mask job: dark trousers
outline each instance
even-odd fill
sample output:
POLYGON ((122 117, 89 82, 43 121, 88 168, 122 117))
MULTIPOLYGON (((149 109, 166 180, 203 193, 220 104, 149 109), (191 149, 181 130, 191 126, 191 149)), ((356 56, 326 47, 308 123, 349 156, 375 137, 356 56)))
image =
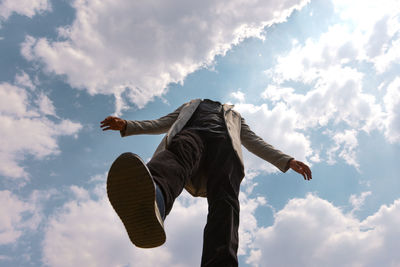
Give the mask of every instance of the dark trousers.
POLYGON ((156 155, 147 165, 155 180, 161 188, 164 194, 166 205, 166 215, 171 211, 174 201, 181 193, 187 180, 201 172, 207 175, 207 192, 208 210, 207 223, 204 230, 203 248, 201 266, 229 267, 238 265, 237 255, 238 243, 239 211, 239 203, 238 198, 240 183, 243 176, 240 162, 235 154, 228 134, 218 134, 187 129, 185 129, 174 137, 168 149, 156 155))

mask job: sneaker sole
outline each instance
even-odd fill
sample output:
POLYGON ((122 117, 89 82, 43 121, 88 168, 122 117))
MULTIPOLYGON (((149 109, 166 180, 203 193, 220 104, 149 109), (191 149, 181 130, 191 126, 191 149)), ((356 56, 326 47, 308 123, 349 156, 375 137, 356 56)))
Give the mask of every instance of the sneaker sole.
POLYGON ((144 162, 136 154, 130 153, 124 153, 117 158, 112 165, 109 172, 107 182, 107 192, 110 203, 122 221, 125 227, 131 242, 138 247, 143 248, 151 248, 159 246, 165 242, 166 238, 162 220, 155 202, 155 187, 151 175, 144 162))

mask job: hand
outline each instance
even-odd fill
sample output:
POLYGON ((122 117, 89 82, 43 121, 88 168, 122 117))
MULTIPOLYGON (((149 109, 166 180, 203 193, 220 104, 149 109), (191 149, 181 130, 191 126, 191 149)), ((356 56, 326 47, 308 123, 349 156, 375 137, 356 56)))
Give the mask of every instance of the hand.
POLYGON ((100 127, 101 127, 103 131, 110 130, 118 130, 120 131, 125 129, 127 124, 126 121, 120 118, 112 116, 108 116, 108 117, 104 119, 101 123, 100 127))
POLYGON ((297 172, 297 173, 302 174, 305 180, 311 180, 312 178, 312 173, 310 169, 307 165, 302 162, 298 161, 294 159, 292 159, 289 164, 290 168, 297 172))

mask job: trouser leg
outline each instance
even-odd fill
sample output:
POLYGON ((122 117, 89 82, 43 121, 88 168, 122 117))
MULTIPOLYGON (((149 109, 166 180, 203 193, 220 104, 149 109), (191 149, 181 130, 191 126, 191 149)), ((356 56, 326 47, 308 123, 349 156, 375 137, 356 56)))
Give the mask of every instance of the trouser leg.
POLYGON ((240 183, 243 176, 241 167, 228 138, 224 139, 219 138, 213 141, 219 144, 212 145, 212 141, 208 141, 211 143, 206 147, 211 148, 207 152, 208 173, 207 194, 207 198, 209 206, 208 212, 207 223, 204 230, 204 237, 202 259, 201 267, 209 267, 213 266, 218 267, 225 267, 238 266, 237 252, 238 243, 239 212, 240 208, 238 198, 240 183))
POLYGON ((192 174, 196 172, 201 162, 204 150, 204 145, 202 139, 197 132, 188 130, 183 130, 174 137, 167 149, 155 155, 147 165, 155 181, 160 187, 164 194, 164 197, 166 209, 166 215, 168 215, 172 208, 174 201, 180 194, 184 188, 186 179, 190 178, 192 174))
POLYGON ((239 204, 237 199, 231 199, 228 197, 221 197, 220 199, 216 199, 214 202, 209 204, 209 211, 206 226, 204 230, 204 240, 201 266, 214 267, 218 267, 222 266, 227 267, 231 267, 238 266, 237 252, 238 246, 239 209, 239 204))

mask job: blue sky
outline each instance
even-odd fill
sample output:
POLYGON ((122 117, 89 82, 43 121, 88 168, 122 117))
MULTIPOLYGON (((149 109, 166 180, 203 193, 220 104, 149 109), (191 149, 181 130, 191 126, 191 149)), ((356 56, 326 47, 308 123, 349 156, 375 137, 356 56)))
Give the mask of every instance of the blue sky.
POLYGON ((0 266, 198 266, 200 262, 203 229, 207 213, 206 199, 192 197, 184 191, 166 221, 167 243, 160 248, 145 250, 133 247, 106 198, 105 182, 109 166, 119 154, 130 150, 149 160, 162 135, 121 137, 117 132, 101 132, 98 122, 111 114, 134 120, 158 118, 170 112, 183 103, 193 98, 210 98, 235 105, 252 129, 269 143, 311 166, 314 180, 306 182, 292 170, 283 174, 271 165, 244 150, 246 176, 242 184, 239 259, 242 266, 399 266, 400 260, 397 250, 400 238, 400 188, 398 159, 400 154, 400 7, 396 0, 372 1, 319 0, 253 1, 203 1, 199 2, 171 1, 132 2, 115 0, 97 1, 56 1, 46 0, 14 1, 0 0, 0 177, 0 266))

